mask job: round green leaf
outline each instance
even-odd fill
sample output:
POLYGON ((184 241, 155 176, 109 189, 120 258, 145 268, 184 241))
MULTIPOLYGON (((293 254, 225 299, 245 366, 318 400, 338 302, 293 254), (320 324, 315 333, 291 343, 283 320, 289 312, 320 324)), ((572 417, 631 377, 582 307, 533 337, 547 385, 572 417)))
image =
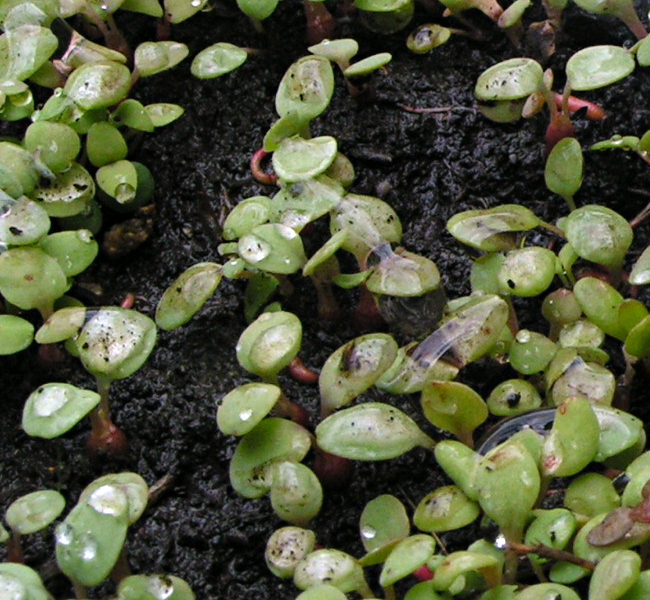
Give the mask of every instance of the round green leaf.
POLYGON ((348 554, 338 550, 330 549, 320 549, 309 554, 297 565, 293 579, 295 586, 302 590, 324 583, 331 585, 346 593, 361 590, 366 591, 367 587, 362 569, 357 560, 348 554))
POLYGON ((39 174, 35 167, 34 160, 31 153, 16 144, 6 141, 0 141, 0 189, 13 198, 18 198, 24 195, 30 196, 37 184, 39 179, 39 174))
POLYGON ((165 574, 157 575, 133 575, 126 577, 121 580, 117 590, 118 595, 116 600, 194 600, 195 596, 190 587, 183 579, 165 574))
POLYGON ((49 28, 31 24, 24 24, 5 31, 0 38, 0 80, 24 80, 32 75, 48 60, 58 47, 58 40, 49 28))
POLYGON ((638 579, 641 567, 641 557, 637 552, 630 550, 615 550, 603 558, 597 565, 594 571, 589 584, 589 600, 610 600, 614 598, 620 598, 635 584, 638 579))
POLYGON ((14 248, 0 254, 0 293, 11 303, 25 310, 35 308, 48 313, 54 301, 65 293, 69 287, 69 283, 65 274, 56 260, 39 248, 31 246, 22 248, 14 248))
POLYGON ((227 435, 241 436, 253 429, 271 410, 279 399, 282 392, 277 385, 263 383, 249 383, 238 387, 226 394, 218 405, 217 416, 217 424, 221 432, 227 435))
POLYGON ((435 542, 434 538, 426 534, 416 534, 401 541, 394 547, 385 562, 380 575, 380 584, 383 588, 389 586, 409 575, 424 565, 431 557, 435 550, 435 542))
POLYGON ((0 243, 9 246, 20 246, 35 243, 46 234, 50 228, 50 220, 48 214, 40 205, 25 197, 21 197, 7 206, 0 216, 0 243))
POLYGON ((200 79, 210 79, 219 77, 236 69, 244 63, 248 59, 248 54, 246 50, 232 44, 221 42, 210 46, 204 49, 196 55, 191 64, 191 71, 194 76, 200 79))
POLYGON ((319 379, 319 387, 321 399, 321 410, 325 415, 349 403, 355 398, 371 387, 396 358, 398 349, 397 344, 393 338, 386 334, 376 333, 359 337, 347 343, 338 349, 328 358, 323 367, 319 379))
POLYGON ((316 427, 317 445, 326 452, 354 460, 385 460, 402 455, 417 446, 432 449, 434 445, 433 440, 421 431, 415 422, 403 412, 387 404, 371 402, 362 404, 336 412, 328 417, 316 427))
POLYGON ((584 159, 579 142, 574 138, 568 137, 559 141, 552 149, 547 159, 545 167, 545 183, 549 190, 566 198, 572 198, 581 186, 584 159))
POLYGON ((95 183, 89 172, 78 163, 73 163, 68 169, 58 174, 53 181, 39 187, 35 191, 34 198, 46 211, 52 217, 70 217, 78 215, 88 210, 95 193, 95 183))
POLYGON ((34 337, 34 327, 30 322, 15 315, 0 314, 0 356, 18 353, 31 345, 34 337))
POLYGON ((266 19, 274 12, 280 0, 237 0, 238 6, 242 12, 252 19, 259 21, 266 19))
POLYGON ((85 368, 95 376, 112 380, 125 378, 131 375, 145 363, 154 347, 157 335, 155 324, 149 317, 136 311, 114 307, 106 307, 90 312, 90 316, 75 341, 79 356, 85 368))
POLYGON ((54 490, 40 490, 21 497, 12 503, 7 509, 5 516, 8 525, 14 532, 24 535, 34 533, 43 529, 53 522, 62 512, 65 506, 65 499, 60 493, 54 490))
POLYGON ((131 85, 131 74, 127 66, 114 62, 99 62, 91 64, 85 64, 76 69, 68 78, 64 87, 64 93, 82 109, 87 111, 110 107, 124 99, 128 95, 131 85))
POLYGON ((56 259, 66 276, 71 277, 84 271, 94 260, 98 253, 98 244, 89 230, 83 229, 64 231, 49 235, 42 240, 39 245, 46 253, 56 259))
POLYGON ((361 559, 361 565, 366 566, 383 562, 390 551, 399 541, 404 539, 408 536, 410 529, 410 522, 404 506, 400 500, 393 495, 385 494, 377 497, 367 503, 361 515, 359 525, 361 541, 368 554, 361 559))
POLYGON ((164 0, 163 3, 166 17, 172 24, 179 23, 189 18, 201 10, 206 6, 208 0, 164 0))
POLYGON ((538 91, 542 85, 543 69, 537 61, 529 58, 513 58, 494 65, 480 75, 475 86, 474 92, 477 99, 483 102, 489 102, 520 99, 528 96, 538 91))
POLYGON ((392 60, 392 54, 385 52, 370 56, 351 65, 344 70, 344 76, 347 78, 352 78, 365 76, 381 68, 387 64, 392 60))
POLYGON ((183 114, 185 109, 179 105, 167 103, 156 103, 145 106, 145 110, 148 116, 155 127, 162 127, 176 120, 183 114))
POLYGON ((60 436, 67 432, 99 404, 100 398, 99 394, 64 383, 49 383, 41 386, 32 393, 27 400, 23 409, 22 424, 23 428, 28 435, 48 439, 52 439, 60 436))
POLYGON ((529 382, 523 379, 511 379, 498 384, 492 391, 487 400, 487 405, 491 414, 499 416, 507 417, 525 413, 540 407, 542 403, 541 396, 535 387, 529 382))
POLYGON ((311 179, 324 172, 333 162, 337 152, 337 142, 334 137, 327 136, 305 139, 299 136, 292 136, 281 141, 277 149, 273 154, 273 166, 276 173, 281 180, 292 182, 311 179))
POLYGON ((566 71, 568 83, 573 90, 583 91, 596 89, 616 82, 628 76, 635 69, 635 60, 629 51, 622 47, 607 45, 586 47, 572 55, 567 62, 566 71))
POLYGON ((402 248, 397 248, 394 252, 387 243, 374 250, 372 258, 379 256, 379 262, 366 282, 367 289, 375 294, 399 297, 419 297, 440 287, 441 280, 439 271, 434 262, 422 256, 409 252, 402 248))
POLYGON ((335 62, 340 65, 348 65, 352 57, 357 54, 359 47, 356 40, 349 38, 331 40, 327 39, 318 44, 309 47, 308 51, 314 54, 323 56, 329 60, 335 62))
POLYGON ((451 30, 437 24, 426 24, 419 27, 408 36, 407 43, 407 47, 413 52, 417 54, 424 54, 446 43, 451 37, 451 30))
POLYGON ((264 496, 270 490, 272 481, 269 471, 274 463, 280 461, 300 462, 305 456, 311 447, 311 436, 303 427, 287 419, 275 418, 264 419, 241 439, 234 453, 229 466, 229 472, 231 485, 238 493, 247 498, 256 498, 264 496))
POLYGON ((23 142, 26 149, 35 154, 55 174, 69 168, 81 149, 81 144, 79 136, 70 126, 63 123, 40 121, 33 123, 27 128, 23 142))
POLYGON ((92 125, 88 132, 86 140, 86 152, 91 163, 96 167, 101 167, 105 165, 125 159, 128 153, 128 147, 124 138, 120 131, 113 125, 105 121, 101 121, 92 125))
POLYGON ((188 322, 203 306, 214 293, 222 278, 222 269, 219 264, 210 262, 196 264, 184 271, 164 293, 157 307, 155 319, 158 326, 165 330, 173 330, 188 322))
POLYGON ((597 515, 610 512, 617 508, 621 505, 621 499, 617 492, 611 479, 598 473, 585 473, 572 480, 566 491, 564 499, 564 505, 573 512, 591 518, 597 515))
POLYGON ((288 522, 300 526, 305 526, 319 513, 323 498, 323 491, 319 480, 312 470, 303 464, 289 461, 281 461, 273 464, 268 471, 271 483, 270 494, 271 504, 276 515, 288 522))
POLYGON ((267 272, 282 274, 290 274, 301 268, 307 260, 300 236, 290 227, 275 223, 267 223, 253 228, 251 232, 239 238, 238 247, 240 256, 252 266, 267 272))
POLYGON ((334 88, 334 80, 332 68, 329 60, 321 56, 306 56, 293 63, 283 77, 279 85, 275 101, 276 110, 281 117, 293 113, 297 115, 301 120, 310 120, 321 114, 328 107, 334 88))
POLYGON ((573 290, 577 301, 588 319, 607 334, 624 341, 628 333, 619 322, 619 309, 623 302, 623 298, 619 292, 610 285, 598 278, 592 277, 583 277, 576 282, 573 290))
POLYGON ((283 369, 289 365, 300 349, 302 338, 302 326, 299 319, 291 313, 282 311, 262 313, 241 335, 236 346, 237 358, 242 367, 248 371, 264 378, 273 378, 283 369))
POLYGON ((423 498, 416 508, 413 518, 414 525, 423 532, 444 532, 462 528, 471 523, 480 515, 480 509, 477 503, 469 499, 458 486, 452 485, 438 488, 423 498))
POLYGON ((270 571, 279 578, 286 579, 293 577, 296 566, 303 558, 313 551, 316 541, 316 537, 313 531, 295 526, 288 526, 275 530, 266 543, 265 560, 270 571))
POLYGON ((189 53, 188 47, 184 44, 172 41, 160 41, 158 42, 146 42, 139 44, 135 51, 134 58, 135 67, 140 75, 145 77, 160 73, 172 68, 182 61, 189 53))
POLYGON ((122 472, 102 476, 90 483, 83 491, 79 498, 79 503, 87 503, 97 510, 109 510, 104 504, 111 502, 117 491, 123 493, 127 502, 128 525, 135 523, 145 510, 149 499, 149 488, 144 479, 136 473, 130 472, 122 472))

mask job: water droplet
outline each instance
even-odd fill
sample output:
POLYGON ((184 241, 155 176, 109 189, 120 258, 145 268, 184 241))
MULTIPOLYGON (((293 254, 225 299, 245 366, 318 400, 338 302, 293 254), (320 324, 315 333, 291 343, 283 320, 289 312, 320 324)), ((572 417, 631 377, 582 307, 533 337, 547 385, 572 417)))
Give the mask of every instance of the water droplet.
POLYGON ((199 7, 201 4, 201 0, 191 0, 191 6, 195 7, 199 7))
POLYGON ((271 246, 259 238, 253 236, 249 236, 246 238, 242 238, 243 240, 241 255, 247 261, 251 263, 256 263, 261 261, 268 257, 271 252, 271 246))
POLYGON ((46 389, 42 388, 36 395, 33 405, 33 410, 36 416, 43 417, 48 417, 52 415, 68 403, 69 399, 66 389, 54 387, 50 387, 46 389))
POLYGON ((69 545, 72 541, 74 536, 74 530, 72 526, 66 523, 62 523, 58 525, 55 531, 55 536, 57 543, 65 546, 69 545))
POLYGON ((124 492, 115 486, 109 485, 103 485, 93 492, 88 500, 88 505, 96 511, 101 514, 117 516, 123 513, 127 508, 127 500, 124 492))
POLYGON ((496 548, 501 549, 506 548, 507 544, 504 534, 500 534, 495 538, 494 545, 496 548))
POLYGON ((86 229, 80 229, 78 230, 77 231, 77 235, 80 240, 84 242, 88 243, 92 242, 94 238, 93 237, 92 232, 86 229))
POLYGON ((165 576, 151 576, 148 587, 148 592, 152 594, 157 600, 164 600, 170 597, 174 591, 173 583, 171 579, 165 576))
POLYGON ((98 547, 97 541, 94 535, 88 532, 81 534, 78 539, 80 559, 87 562, 94 560, 97 555, 98 547))
POLYGON ((374 538, 377 534, 377 532, 374 528, 367 526, 365 526, 361 528, 361 537, 366 540, 370 540, 374 538))
POLYGON ((242 411, 239 415, 240 420, 245 421, 247 421, 251 417, 253 413, 253 409, 247 409, 249 410, 242 411))
POLYGON ((524 344, 529 342, 531 338, 530 332, 527 330, 521 330, 517 333, 516 338, 517 342, 524 344))

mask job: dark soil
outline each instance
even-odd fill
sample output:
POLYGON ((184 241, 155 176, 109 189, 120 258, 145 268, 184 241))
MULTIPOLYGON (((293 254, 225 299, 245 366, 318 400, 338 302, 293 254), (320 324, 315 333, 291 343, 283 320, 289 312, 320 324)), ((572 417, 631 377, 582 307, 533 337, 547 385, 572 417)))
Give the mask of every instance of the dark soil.
MULTIPOLYGON (((248 378, 235 360, 234 345, 244 326, 242 285, 226 281, 206 308, 184 328, 161 335, 151 361, 133 377, 114 385, 112 403, 115 420, 130 438, 130 453, 124 460, 93 460, 84 453, 87 423, 57 441, 31 440, 20 428, 22 404, 32 390, 46 381, 69 381, 92 388, 92 380, 73 358, 47 369, 39 362, 36 348, 0 360, 4 411, 0 426, 0 509, 24 493, 47 487, 60 489, 73 505, 81 489, 100 474, 122 470, 134 470, 152 484, 169 474, 172 483, 132 529, 127 547, 133 572, 165 572, 186 578, 199 598, 210 600, 285 600, 298 594, 292 584, 275 579, 267 570, 262 556, 268 535, 283 523, 272 514, 268 500, 241 499, 228 485, 228 463, 237 442, 220 434, 215 423, 215 403, 228 391, 248 378)), ((444 231, 446 220, 458 211, 507 203, 522 203, 550 222, 567 213, 564 200, 549 193, 543 184, 545 116, 507 126, 491 123, 475 110, 472 90, 477 76, 491 64, 521 54, 479 14, 475 19, 486 31, 485 43, 459 38, 423 57, 407 52, 404 31, 385 38, 370 33, 352 19, 341 23, 338 35, 358 38, 362 56, 388 50, 395 56, 385 72, 375 75, 376 103, 361 106, 348 94, 340 76, 330 109, 314 124, 313 133, 333 135, 358 170, 353 192, 381 196, 394 207, 404 224, 404 246, 437 261, 450 299, 468 293, 469 254, 444 231), (403 111, 397 103, 418 107, 449 107, 448 111, 422 115, 403 111)), ((166 286, 186 267, 203 260, 219 261, 220 223, 230 207, 245 197, 274 192, 251 179, 248 161, 276 116, 273 101, 276 87, 288 65, 306 52, 301 6, 294 0, 285 0, 260 35, 230 2, 173 28, 172 39, 188 44, 193 54, 213 42, 225 41, 262 50, 234 73, 208 82, 191 78, 188 64, 138 83, 136 97, 144 102, 175 102, 187 109, 180 121, 144 138, 135 158, 148 165, 156 179, 154 235, 135 252, 117 261, 102 259, 79 278, 77 289, 89 303, 119 303, 127 292, 137 295, 136 308, 151 315, 166 286)), ((588 152, 589 145, 617 133, 640 135, 650 127, 650 80, 647 69, 639 69, 622 83, 586 96, 600 103, 610 116, 599 123, 576 118, 577 134, 586 152, 585 181, 576 199, 578 204, 601 203, 632 219, 650 200, 650 167, 634 154, 588 152)), ((357 521, 365 503, 380 493, 393 493, 407 503, 416 503, 442 479, 430 455, 416 450, 400 460, 356 465, 350 488, 327 494, 322 513, 313 524, 322 546, 335 546, 360 556, 357 521)), ((357 333, 347 316, 335 324, 317 322, 311 286, 295 277, 296 294, 283 303, 304 321, 304 361, 318 369, 330 353, 357 333)), ((566 58, 582 46, 594 44, 632 44, 631 34, 611 18, 592 18, 573 8, 567 13, 558 52, 549 62, 560 80, 566 58)), ((52 537, 36 535, 26 543, 27 563, 52 574, 52 537)), ((500 373, 478 364, 462 377, 484 394, 489 391, 500 373)), ((155 37, 152 20, 138 17, 121 21, 126 33, 135 41, 155 37)), ((288 394, 315 412, 317 389, 286 380, 288 394)), ((647 375, 639 374, 632 409, 645 417, 650 397, 647 375)), ((543 332, 537 304, 522 304, 522 324, 543 332)), ((47 585, 59 599, 72 596, 64 577, 50 574, 47 585)), ((638 227, 635 256, 646 247, 650 224, 638 227)), ((450 547, 467 545, 469 532, 447 536, 450 547)), ((415 415, 417 398, 397 398, 398 405, 415 415)), ((348 310, 354 304, 353 293, 339 294, 348 310)), ((432 18, 418 9, 415 24, 432 18)), ((621 363, 620 350, 613 350, 616 365, 621 363)), ((99 598, 111 591, 108 587, 94 593, 99 598)), ((435 438, 441 435, 422 424, 435 438)), ((648 13, 645 0, 639 14, 648 13)))

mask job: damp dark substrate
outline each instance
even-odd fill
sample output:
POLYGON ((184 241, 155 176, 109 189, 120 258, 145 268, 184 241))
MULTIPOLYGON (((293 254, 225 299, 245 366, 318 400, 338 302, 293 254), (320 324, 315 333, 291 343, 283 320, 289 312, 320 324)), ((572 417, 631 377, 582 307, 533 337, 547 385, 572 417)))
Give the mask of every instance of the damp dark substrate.
MULTIPOLYGON (((225 281, 210 304, 185 328, 161 335, 150 362, 134 376, 113 386, 112 403, 115 419, 131 439, 126 460, 92 460, 85 455, 86 422, 56 442, 31 439, 20 430, 22 404, 31 391, 46 381, 67 381, 92 388, 92 380, 72 358, 53 368, 42 367, 35 348, 0 360, 3 417, 0 421, 0 510, 20 495, 45 487, 61 489, 72 507, 82 487, 103 473, 134 470, 151 484, 170 474, 172 485, 129 531, 128 554, 134 572, 175 574, 189 581, 199 598, 207 600, 285 600, 297 595, 292 583, 278 580, 267 571, 262 557, 267 537, 282 524, 271 512, 268 499, 245 500, 228 485, 228 463, 237 442, 220 434, 215 423, 215 404, 228 390, 250 379, 236 363, 234 345, 244 326, 242 285, 225 281)), ((340 21, 338 36, 358 39, 361 57, 384 50, 393 53, 393 61, 373 78, 377 102, 361 106, 348 94, 339 74, 331 108, 312 125, 314 135, 333 135, 358 172, 353 192, 381 196, 394 207, 404 224, 404 246, 437 261, 450 299, 468 293, 470 255, 444 231, 445 221, 458 211, 507 203, 522 203, 550 222, 567 213, 564 201, 546 190, 543 180, 545 116, 509 125, 492 124, 476 111, 472 91, 477 76, 490 65, 521 54, 481 15, 473 15, 488 37, 483 43, 457 37, 428 55, 416 56, 405 49, 406 31, 383 37, 367 32, 353 18, 340 21), (450 107, 447 111, 420 115, 404 111, 397 104, 426 108, 450 107)), ((78 279, 77 291, 99 286, 91 302, 116 304, 129 292, 137 296, 136 308, 152 316, 163 291, 182 270, 198 261, 219 261, 220 223, 231 206, 250 195, 274 193, 251 178, 248 161, 274 119, 274 93, 285 69, 306 51, 302 10, 297 0, 285 0, 259 34, 230 1, 172 28, 172 39, 188 44, 192 54, 219 40, 261 50, 238 70, 217 80, 200 81, 189 75, 189 61, 170 72, 139 81, 134 96, 144 102, 176 102, 187 109, 183 118, 143 139, 133 157, 148 165, 156 179, 154 235, 140 249, 117 262, 102 258, 78 279)), ((650 80, 647 69, 638 69, 631 77, 602 91, 584 95, 605 107, 609 117, 597 123, 576 117, 577 135, 586 152, 584 183, 576 199, 579 205, 598 202, 632 219, 650 200, 650 167, 632 153, 587 151, 591 144, 617 133, 639 135, 650 128, 650 80)), ((327 494, 321 515, 313 522, 320 544, 362 555, 356 524, 364 504, 378 494, 393 493, 410 505, 444 481, 430 454, 415 451, 397 460, 356 466, 349 488, 327 494)), ((347 317, 336 324, 319 322, 313 313, 314 295, 308 283, 295 276, 296 295, 283 301, 304 323, 303 360, 317 369, 334 349, 357 334, 347 317)), ((544 65, 554 68, 560 86, 565 60, 581 46, 596 44, 632 44, 631 34, 612 18, 593 18, 573 8, 567 12, 557 54, 544 65)), ((65 578, 54 575, 52 535, 36 535, 26 541, 27 563, 49 574, 47 585, 59 599, 72 595, 65 578)), ((485 394, 507 371, 478 363, 462 375, 462 380, 485 394)), ((132 43, 153 38, 156 26, 150 18, 127 16, 119 21, 132 43)), ((649 399, 646 373, 640 372, 633 390, 632 409, 647 420, 649 399)), ((286 379, 288 394, 316 413, 317 390, 286 379)), ((537 302, 520 302, 522 325, 544 332, 537 302)), ((467 547, 477 530, 446 536, 451 547, 467 547)), ((637 228, 633 257, 646 248, 650 224, 637 228)), ((417 397, 392 400, 416 416, 417 397)), ((354 304, 354 293, 338 294, 347 310, 354 304)), ((432 17, 419 8, 413 24, 427 22, 432 17)), ((614 363, 620 366, 620 350, 613 345, 614 363)), ((107 595, 111 587, 95 590, 95 598, 107 595)), ((421 423, 433 437, 441 434, 421 423)))

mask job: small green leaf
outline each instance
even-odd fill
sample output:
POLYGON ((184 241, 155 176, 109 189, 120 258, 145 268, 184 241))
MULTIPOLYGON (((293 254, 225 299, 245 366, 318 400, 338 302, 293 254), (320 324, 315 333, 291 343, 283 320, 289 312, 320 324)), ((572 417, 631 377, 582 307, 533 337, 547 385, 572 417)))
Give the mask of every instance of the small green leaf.
POLYGON ((557 257, 551 250, 536 246, 508 251, 497 275, 498 282, 501 293, 505 295, 512 295, 520 297, 533 297, 541 294, 549 287, 555 276, 557 269, 557 257))
POLYGON ((96 167, 101 167, 105 165, 125 159, 128 153, 128 147, 124 138, 120 131, 113 124, 103 121, 92 124, 88 132, 86 140, 86 152, 91 163, 96 167))
POLYGON ((587 205, 571 212, 565 221, 563 226, 569 242, 577 254, 584 259, 614 269, 619 269, 633 239, 633 231, 627 220, 617 213, 606 207, 598 205, 587 205))
POLYGON ((603 513, 609 513, 620 506, 621 500, 610 478, 598 473, 585 473, 572 480, 567 489, 564 498, 564 505, 573 512, 590 518, 603 513))
POLYGON ((419 27, 408 36, 407 43, 407 47, 413 52, 417 54, 425 54, 438 47, 445 44, 450 38, 452 33, 450 29, 437 24, 426 24, 419 27))
POLYGON ((429 532, 444 532, 462 528, 471 523, 480 515, 480 509, 477 503, 469 499, 458 486, 451 485, 438 488, 423 498, 416 508, 413 519, 415 526, 422 531, 429 532))
POLYGON ((275 101, 276 110, 281 117, 292 113, 297 115, 301 120, 310 120, 321 114, 328 107, 334 88, 334 79, 330 61, 320 56, 307 56, 300 59, 291 65, 285 74, 279 85, 275 101))
MULTIPOLYGON (((526 544, 534 546, 542 544, 548 547, 563 550, 568 544, 575 533, 577 527, 576 518, 569 510, 561 508, 549 510, 538 509, 534 512, 535 518, 527 528, 524 540, 526 544)), ((534 554, 528 557, 537 565, 544 564, 549 561, 534 554)))
MULTIPOLYGON (((293 577, 295 568, 302 559, 314 550, 316 537, 313 531, 295 526, 288 526, 275 530, 266 543, 265 560, 270 571, 279 578, 286 579, 293 577)), ((343 600, 347 600, 344 596, 343 600)))
POLYGON ((537 61, 529 58, 514 58, 499 63, 489 68, 480 75, 475 86, 474 92, 477 99, 483 102, 489 102, 518 99, 526 97, 538 91, 542 85, 543 69, 537 61))
POLYGON ((23 428, 28 435, 48 439, 52 439, 60 436, 67 432, 99 404, 100 398, 99 394, 64 383, 48 383, 37 388, 28 398, 23 409, 22 424, 23 428))
POLYGON ((419 297, 439 288, 441 283, 441 278, 437 267, 434 262, 422 256, 409 252, 403 248, 397 248, 394 252, 388 243, 374 249, 370 259, 371 263, 378 257, 379 262, 366 282, 367 289, 375 294, 399 297, 419 297))
POLYGON ((63 123, 41 121, 32 123, 26 130, 23 143, 26 149, 38 156, 39 160, 43 161, 52 172, 56 174, 69 168, 79 153, 81 146, 79 135, 69 126, 63 123))
POLYGON ((242 12, 252 19, 259 21, 266 19, 274 12, 280 0, 237 0, 238 6, 242 12))
POLYGON ((643 252, 635 262, 629 276, 629 283, 633 285, 646 285, 650 283, 650 245, 643 252))
POLYGON ((337 142, 334 137, 327 136, 305 139, 299 136, 294 136, 284 139, 280 142, 277 149, 273 154, 273 168, 280 179, 289 182, 306 181, 324 173, 334 160, 337 152, 337 142))
POLYGON ((210 46, 204 49, 196 55, 191 64, 191 73, 196 77, 200 79, 210 79, 219 77, 236 69, 244 63, 248 59, 248 54, 246 50, 232 44, 221 42, 210 46))
POLYGON ((236 345, 237 359, 241 366, 251 373, 256 374, 265 379, 274 379, 280 371, 289 365, 300 349, 302 338, 302 326, 300 321, 294 314, 283 311, 263 313, 250 325, 243 331, 236 345))
POLYGON ((5 314, 0 314, 0 356, 18 353, 31 345, 34 337, 34 326, 28 321, 18 316, 5 314))
POLYGON ((482 398, 472 389, 468 386, 459 382, 441 382, 433 381, 424 387, 420 400, 424 415, 433 425, 445 431, 450 432, 464 442, 471 446, 473 445, 473 431, 488 418, 488 409, 482 398))
POLYGON ((352 57, 358 53, 359 47, 356 40, 349 38, 331 40, 327 39, 318 44, 309 47, 308 51, 314 54, 323 56, 329 60, 336 63, 343 68, 349 64, 352 57))
POLYGON ((335 587, 345 593, 362 590, 366 593, 368 589, 360 564, 350 555, 342 551, 331 549, 320 549, 309 554, 297 565, 293 579, 294 583, 299 589, 304 590, 319 584, 326 583, 335 587))
POLYGON ((354 460, 385 460, 402 455, 417 446, 432 449, 435 444, 433 440, 423 433, 414 421, 403 412, 389 405, 381 403, 364 403, 332 414, 319 424, 316 429, 317 442, 320 448, 330 453, 354 460))
POLYGON ((311 447, 311 438, 309 432, 296 423, 285 419, 277 418, 263 419, 255 428, 242 437, 230 461, 229 472, 231 485, 238 493, 247 498, 258 498, 264 496, 271 489, 271 479, 268 472, 273 463, 279 461, 301 462, 311 447))
POLYGON ((326 415, 348 404, 355 398, 371 387, 396 358, 398 346, 394 339, 386 334, 377 333, 364 335, 345 344, 334 352, 326 361, 321 371, 319 382, 322 414, 326 415))
POLYGON ((269 469, 269 477, 271 482, 270 495, 271 504, 276 515, 294 525, 305 526, 319 513, 322 504, 323 494, 321 484, 313 471, 303 464, 289 461, 281 461, 273 464, 269 469))
POLYGON ((35 201, 39 203, 51 217, 72 217, 86 212, 90 206, 95 193, 96 187, 93 179, 89 172, 80 164, 73 162, 71 166, 57 175, 55 179, 46 185, 36 188, 33 195, 35 201))
POLYGON ((269 221, 271 198, 264 196, 256 196, 242 200, 229 213, 223 225, 223 230, 222 237, 226 240, 234 240, 248 233, 257 226, 265 223, 269 221))
POLYGON ((195 596, 190 587, 184 580, 177 577, 164 574, 158 575, 155 574, 151 575, 133 575, 123 578, 119 583, 117 600, 195 600, 195 596))
POLYGON ((487 405, 491 414, 504 417, 509 417, 532 411, 540 407, 542 403, 542 399, 536 388, 529 382, 523 379, 509 379, 497 385, 492 391, 487 400, 487 405))
POLYGON ((219 264, 210 262, 194 264, 183 272, 170 286, 163 295, 157 306, 155 319, 158 326, 166 331, 175 329, 187 323, 203 306, 214 293, 222 279, 222 269, 219 264))
POLYGON ((179 105, 167 103, 153 103, 145 106, 145 110, 155 127, 162 127, 176 120, 184 113, 185 109, 179 105))
POLYGON ((149 488, 144 479, 135 472, 123 472, 104 475, 93 481, 83 490, 79 498, 79 503, 87 503, 99 510, 109 507, 115 494, 115 490, 123 493, 127 501, 127 516, 129 525, 135 523, 143 513, 149 500, 149 488))
POLYGON ((612 84, 628 76, 635 69, 635 62, 630 52, 622 47, 607 45, 587 47, 573 54, 567 62, 566 68, 567 80, 571 89, 581 91, 592 90, 612 84))
POLYGON ((558 408, 551 432, 546 438, 543 445, 542 470, 546 476, 564 477, 577 474, 594 459, 597 453, 600 433, 598 420, 589 400, 577 397, 571 397, 563 402, 558 408))
POLYGON ((25 80, 36 72, 52 55, 58 47, 58 40, 54 34, 49 28, 31 24, 24 24, 5 31, 0 37, 0 80, 25 80))
POLYGON ((607 334, 621 340, 625 340, 627 333, 620 323, 619 318, 619 309, 623 302, 623 298, 619 292, 606 282, 594 277, 582 277, 575 285, 573 291, 578 302, 588 319, 599 327, 607 334))
POLYGON ((85 64, 76 69, 68 78, 64 87, 64 93, 82 109, 87 111, 110 107, 118 103, 127 96, 131 86, 131 73, 127 67, 119 63, 106 61, 90 64, 85 64))
POLYGON ((424 565, 431 557, 435 550, 435 542, 434 538, 426 534, 415 534, 399 542, 391 551, 385 562, 380 575, 380 586, 385 587, 390 586, 412 573, 424 565))
POLYGON ((50 220, 48 214, 40 205, 25 197, 21 197, 17 200, 8 204, 0 216, 0 244, 7 246, 20 246, 33 244, 46 235, 50 227, 50 220))
POLYGON ((302 267, 307 261, 300 236, 290 227, 276 223, 267 223, 253 228, 250 232, 239 239, 238 246, 240 256, 254 267, 271 273, 284 274, 293 273, 302 267))
POLYGON ((534 584, 517 593, 515 597, 516 600, 580 600, 580 596, 572 589, 563 585, 556 583, 545 583, 541 584, 534 584))
POLYGON ((85 368, 95 376, 111 380, 129 377, 146 362, 156 342, 157 333, 155 323, 147 316, 136 311, 113 307, 105 307, 90 312, 88 319, 75 341, 79 356, 85 368))
POLYGON ((94 260, 98 253, 99 247, 91 232, 85 229, 63 231, 48 235, 38 245, 48 254, 56 259, 66 276, 71 277, 84 271, 94 260))
POLYGON ((641 557, 638 553, 631 550, 616 550, 603 558, 597 565, 590 580, 589 589, 589 600, 610 600, 614 598, 620 598, 637 582, 641 567, 641 557))
POLYGON ((392 54, 385 52, 370 56, 353 64, 345 69, 343 73, 346 78, 352 78, 365 76, 381 68, 387 64, 392 60, 392 54))
POLYGON ((172 41, 161 41, 159 42, 146 42, 139 44, 135 50, 134 57, 135 68, 141 76, 146 77, 160 73, 172 68, 186 58, 189 53, 188 47, 184 44, 172 41))
POLYGON ((52 523, 62 512, 65 506, 65 499, 60 493, 54 490, 40 490, 21 497, 12 503, 6 510, 5 519, 11 530, 22 535, 26 535, 40 531, 52 523))
POLYGON ((262 383, 249 383, 238 387, 226 394, 218 405, 217 416, 217 424, 221 432, 227 435, 241 436, 247 433, 252 429, 268 414, 279 399, 282 392, 277 385, 262 383))
POLYGON ((390 551, 399 541, 404 539, 409 535, 410 527, 409 519, 404 506, 400 500, 391 494, 385 494, 377 497, 366 504, 360 518, 359 526, 361 541, 367 553, 361 560, 363 567, 383 562, 390 551))
POLYGON ((458 551, 447 555, 443 561, 436 567, 433 582, 433 587, 437 590, 447 590, 458 577, 473 572, 477 572, 483 576, 489 587, 495 587, 501 583, 501 565, 496 557, 477 552, 467 551, 458 551))
POLYGON ((528 209, 519 205, 501 205, 491 209, 471 210, 458 213, 447 222, 447 229, 450 234, 463 243, 479 250, 490 252, 514 249, 515 245, 513 234, 519 232, 528 231, 538 226, 541 221, 528 209))
POLYGON ((124 0, 119 8, 122 10, 140 13, 157 18, 161 18, 164 14, 163 9, 158 0, 124 0))
POLYGON ((545 183, 549 190, 565 198, 572 198, 580 188, 582 183, 583 165, 584 161, 582 151, 579 143, 575 138, 569 137, 561 140, 554 146, 546 161, 545 170, 545 183))

